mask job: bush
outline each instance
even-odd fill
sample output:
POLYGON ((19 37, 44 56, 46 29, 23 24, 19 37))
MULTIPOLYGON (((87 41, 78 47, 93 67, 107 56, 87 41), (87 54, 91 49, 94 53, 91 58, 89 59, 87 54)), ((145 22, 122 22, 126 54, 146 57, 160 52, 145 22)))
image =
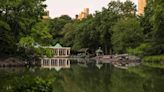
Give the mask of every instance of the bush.
POLYGON ((13 90, 13 92, 52 92, 52 84, 53 80, 43 80, 42 78, 36 77, 38 78, 30 79, 24 79, 26 78, 16 79, 19 81, 15 82, 18 84, 14 85, 13 90), (20 83, 17 83, 18 82, 20 83))

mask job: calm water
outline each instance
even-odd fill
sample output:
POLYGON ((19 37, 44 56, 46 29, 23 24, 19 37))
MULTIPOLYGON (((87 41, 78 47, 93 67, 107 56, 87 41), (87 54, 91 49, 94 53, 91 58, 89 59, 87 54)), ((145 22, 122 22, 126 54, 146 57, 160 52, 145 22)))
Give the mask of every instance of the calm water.
POLYGON ((11 92, 13 91, 9 90, 11 86, 15 83, 21 83, 23 82, 18 79, 24 78, 28 78, 28 80, 39 76, 40 77, 44 79, 54 79, 53 88, 54 92, 164 92, 164 70, 160 69, 143 66, 139 66, 131 68, 127 70, 124 70, 113 67, 111 64, 103 63, 99 64, 92 61, 87 61, 84 63, 79 63, 75 61, 71 61, 70 64, 68 61, 67 64, 69 66, 63 67, 56 67, 58 68, 53 67, 49 68, 45 67, 35 68, 1 68, 0 71, 0 92, 11 92))

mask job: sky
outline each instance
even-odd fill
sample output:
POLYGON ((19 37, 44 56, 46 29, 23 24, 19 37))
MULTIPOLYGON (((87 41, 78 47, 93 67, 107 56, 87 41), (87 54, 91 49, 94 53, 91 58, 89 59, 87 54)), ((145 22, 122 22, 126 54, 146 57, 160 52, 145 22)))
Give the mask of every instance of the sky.
MULTIPOLYGON (((47 9, 50 13, 50 17, 52 18, 61 16, 62 15, 68 15, 72 17, 73 19, 77 13, 78 14, 85 8, 89 8, 90 13, 94 13, 96 10, 101 11, 102 7, 107 7, 107 4, 111 1, 113 0, 46 0, 46 2, 45 2, 47 5, 47 9)), ((133 0, 133 2, 137 4, 137 0, 133 0)), ((119 0, 122 1, 127 1, 125 0, 119 0)))

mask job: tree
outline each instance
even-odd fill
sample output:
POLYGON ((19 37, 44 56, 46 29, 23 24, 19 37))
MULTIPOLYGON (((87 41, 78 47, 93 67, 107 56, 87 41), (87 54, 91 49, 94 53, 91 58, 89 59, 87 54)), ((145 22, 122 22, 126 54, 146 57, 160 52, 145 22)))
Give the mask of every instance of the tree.
POLYGON ((108 4, 108 8, 104 8, 103 7, 102 12, 96 12, 95 17, 95 25, 96 23, 95 27, 98 32, 99 32, 100 36, 99 39, 100 37, 99 41, 101 45, 100 46, 104 49, 105 53, 105 54, 109 54, 112 50, 111 35, 112 37, 112 28, 115 23, 121 18, 132 17, 135 15, 136 8, 134 4, 135 3, 129 2, 131 1, 127 1, 124 3, 119 1, 115 2, 117 1, 112 1, 108 4))
POLYGON ((145 42, 150 42, 150 40, 152 37, 153 25, 151 21, 151 17, 153 16, 153 0, 147 0, 147 6, 145 7, 144 14, 140 16, 139 15, 140 24, 143 29, 144 38, 145 42))
POLYGON ((61 34, 63 35, 63 39, 60 40, 61 43, 65 46, 73 46, 75 38, 75 34, 76 36, 75 32, 77 24, 78 23, 67 23, 63 28, 61 34))
POLYGON ((47 6, 42 3, 46 0, 2 0, 0 4, 0 14, 1 28, 0 29, 3 29, 1 32, 2 32, 1 40, 2 40, 0 47, 4 48, 5 46, 5 49, 1 49, 1 54, 3 53, 7 55, 11 54, 9 53, 14 54, 16 52, 17 48, 17 44, 20 40, 22 36, 23 37, 30 35, 31 29, 34 24, 40 20, 42 15, 43 15, 44 9, 47 6), (4 25, 2 25, 1 23, 3 22, 4 25), (8 29, 4 29, 4 28, 8 27, 6 28, 8 29), (6 25, 8 26, 4 26, 6 25))
POLYGON ((72 21, 71 17, 70 17, 67 15, 62 15, 62 16, 58 18, 54 18, 51 22, 49 28, 50 26, 50 33, 53 37, 54 41, 53 44, 57 44, 55 43, 60 42, 60 39, 64 36, 62 35, 61 34, 62 28, 63 28, 65 24, 70 23, 72 21))
POLYGON ((155 1, 157 0, 153 1, 155 0, 150 0, 147 2, 148 4, 145 10, 145 14, 142 19, 141 22, 141 24, 144 29, 145 39, 145 43, 149 43, 151 45, 150 48, 147 48, 146 53, 146 55, 159 55, 164 53, 164 43, 163 45, 164 41, 163 39, 164 35, 164 31, 163 33, 164 27, 163 28, 164 22, 164 17, 163 19, 164 12, 163 14, 164 8, 163 10, 164 4, 162 0, 155 1))
POLYGON ((113 27, 113 31, 112 40, 113 48, 116 54, 117 53, 125 53, 128 48, 134 48, 139 45, 142 41, 143 40, 142 37, 143 37, 142 28, 140 26, 139 21, 138 23, 137 19, 133 18, 125 18, 127 19, 123 19, 117 22, 113 27))
POLYGON ((97 49, 99 45, 99 40, 98 42, 99 36, 97 35, 99 35, 97 31, 98 30, 95 30, 94 18, 92 16, 88 17, 89 18, 83 20, 78 24, 75 32, 75 36, 73 48, 76 50, 83 48, 90 48, 93 52, 97 49))
POLYGON ((36 23, 33 27, 31 31, 31 35, 34 39, 36 44, 37 43, 41 45, 49 45, 50 44, 52 40, 52 36, 49 31, 51 30, 48 28, 49 24, 49 22, 41 21, 43 22, 36 23))
POLYGON ((152 41, 153 41, 152 43, 154 48, 155 48, 153 52, 155 52, 152 54, 158 54, 156 55, 163 54, 164 52, 164 26, 163 28, 164 24, 164 16, 163 18, 164 14, 164 2, 161 0, 157 0, 159 1, 154 1, 154 5, 153 9, 154 11, 152 19, 153 29, 153 36, 152 41))
POLYGON ((53 85, 52 87, 53 80, 51 79, 45 79, 38 77, 34 77, 36 78, 31 79, 25 76, 25 79, 24 77, 22 78, 15 78, 17 79, 16 83, 18 84, 14 85, 13 84, 13 88, 12 91, 15 92, 52 92, 53 90, 53 85))

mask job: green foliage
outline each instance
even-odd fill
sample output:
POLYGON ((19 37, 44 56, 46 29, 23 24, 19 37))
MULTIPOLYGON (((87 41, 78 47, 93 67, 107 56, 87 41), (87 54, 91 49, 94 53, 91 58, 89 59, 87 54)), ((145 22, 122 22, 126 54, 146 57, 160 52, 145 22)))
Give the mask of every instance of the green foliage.
POLYGON ((20 41, 22 37, 26 37, 30 36, 31 29, 35 23, 39 21, 42 15, 43 15, 44 9, 46 6, 46 5, 42 3, 46 0, 2 0, 0 4, 0 31, 1 29, 0 36, 0 43, 1 41, 0 50, 1 54, 8 55, 13 55, 17 53, 17 51, 18 45, 17 45, 20 41))
POLYGON ((164 61, 164 55, 160 55, 156 56, 147 56, 143 58, 143 62, 156 63, 158 63, 159 65, 159 63, 164 61))
MULTIPOLYGON (((74 23, 68 23, 64 26, 62 30, 61 35, 63 35, 63 39, 60 40, 61 44, 64 44, 62 45, 73 47, 74 43, 75 41, 73 40, 77 39, 75 37, 76 33, 76 29, 79 24, 76 22, 72 22, 74 23)), ((75 48, 73 48, 73 49, 74 49, 75 48)))
POLYGON ((50 34, 48 26, 49 26, 49 22, 41 21, 43 22, 36 23, 36 25, 34 25, 31 31, 31 36, 35 39, 35 43, 36 42, 39 44, 47 45, 51 43, 52 39, 52 35, 50 34))
MULTIPOLYGON (((6 89, 11 87, 11 88, 28 88, 26 87, 20 85, 32 84, 38 75, 42 80, 46 81, 50 81, 54 78, 54 82, 52 85, 54 90, 50 92, 79 92, 83 91, 88 92, 163 92, 163 86, 164 78, 163 69, 144 66, 144 65, 128 68, 128 70, 124 70, 116 68, 115 68, 110 64, 103 64, 103 65, 99 70, 99 68, 95 66, 95 62, 89 62, 86 67, 82 65, 76 64, 71 64, 71 69, 61 69, 63 70, 57 72, 55 69, 50 69, 52 70, 47 69, 33 68, 28 69, 22 68, 15 68, 13 72, 13 68, 5 69, 0 69, 0 88, 2 92, 12 92, 14 91, 11 89, 10 91, 6 89)), ((41 88, 39 87, 40 83, 39 84, 31 86, 29 86, 29 88, 34 87, 41 88)), ((37 92, 43 92, 39 90, 40 91, 34 91, 37 92)), ((44 86, 44 88, 46 87, 48 86, 44 86)), ((22 90, 21 92, 23 92, 23 89, 22 90)))
POLYGON ((45 48, 35 48, 35 56, 38 57, 43 57, 45 52, 44 49, 45 48))
POLYGON ((33 56, 34 58, 34 52, 35 54, 33 45, 35 41, 34 40, 32 37, 28 36, 29 37, 22 37, 19 42, 18 45, 19 48, 16 49, 19 51, 18 55, 19 53, 19 57, 20 57, 27 60, 31 60, 32 58, 33 56))
POLYGON ((118 19, 120 17, 119 12, 121 12, 121 9, 122 3, 118 1, 118 2, 113 1, 108 4, 108 8, 104 8, 103 7, 102 12, 97 12, 95 18, 96 30, 100 33, 99 40, 100 43, 102 48, 104 49, 106 54, 110 53, 109 52, 109 48, 110 50, 112 46, 111 43, 112 27, 114 24, 118 19))
POLYGON ((147 0, 148 2, 147 1, 147 6, 145 8, 144 15, 140 16, 139 17, 140 23, 143 29, 144 37, 146 42, 149 42, 151 40, 149 39, 153 37, 152 36, 153 26, 151 22, 151 18, 153 15, 153 0, 147 0))
POLYGON ((127 51, 129 54, 136 55, 141 57, 145 56, 146 52, 147 47, 148 48, 152 48, 151 47, 149 44, 143 43, 141 44, 137 47, 133 49, 134 48, 128 48, 127 51))
POLYGON ((52 58, 54 55, 53 50, 49 48, 45 48, 39 47, 34 49, 34 53, 32 53, 36 56, 34 57, 42 57, 47 56, 45 57, 52 58))
POLYGON ((53 81, 51 80, 45 80, 41 78, 37 77, 29 80, 24 78, 18 79, 18 81, 16 83, 18 84, 14 85, 13 90, 13 92, 52 92, 52 85, 53 81), (20 81, 21 79, 21 83, 20 81), (18 82, 20 83, 17 83, 18 82))
POLYGON ((50 30, 50 34, 52 35, 54 40, 53 41, 53 45, 54 45, 58 42, 60 42, 60 39, 64 36, 62 35, 61 34, 62 29, 65 25, 65 24, 69 23, 73 20, 68 16, 66 15, 62 15, 62 16, 58 18, 54 18, 54 19, 50 21, 50 27, 49 25, 50 30))
POLYGON ((112 33, 112 28, 115 23, 122 17, 126 18, 127 17, 133 17, 135 14, 136 8, 133 2, 127 1, 125 3, 117 1, 113 1, 109 3, 107 8, 103 8, 101 12, 97 12, 93 15, 95 16, 89 15, 87 18, 80 21, 78 20, 73 20, 68 16, 64 15, 60 17, 52 19, 50 25, 50 32, 53 37, 53 45, 57 43, 58 42, 62 43, 65 46, 70 46, 74 49, 72 50, 78 50, 82 48, 89 48, 94 52, 98 47, 102 47, 106 54, 110 54, 109 53, 112 49, 111 39, 112 33))
POLYGON ((142 28, 140 26, 139 22, 134 18, 125 18, 127 19, 123 19, 117 22, 113 27, 113 31, 112 40, 113 48, 116 53, 125 53, 127 48, 133 48, 137 47, 140 43, 141 42, 142 42, 143 37, 142 28))
POLYGON ((112 40, 111 38, 113 34, 112 33, 112 29, 116 22, 120 20, 120 18, 124 18, 128 17, 132 16, 130 17, 134 16, 132 12, 134 11, 135 14, 135 9, 136 11, 134 4, 131 2, 127 1, 123 3, 119 1, 115 2, 117 1, 112 1, 108 4, 108 8, 103 8, 102 12, 97 12, 95 18, 96 30, 100 33, 100 37, 98 38, 100 38, 99 43, 100 41, 101 46, 104 50, 106 54, 110 54, 109 53, 112 49, 112 40))
POLYGON ((145 9, 145 13, 142 17, 140 22, 142 27, 143 27, 144 31, 143 30, 144 34, 144 39, 145 43, 149 43, 151 46, 151 48, 147 48, 145 53, 147 54, 145 55, 159 55, 164 53, 164 39, 163 41, 164 34, 163 30, 164 30, 163 28, 164 22, 163 23, 164 17, 163 19, 164 13, 163 14, 164 10, 164 2, 163 2, 160 0, 150 0, 146 2, 148 3, 146 8, 145 9))
POLYGON ((111 1, 106 8, 102 8, 102 11, 96 11, 94 15, 90 15, 86 18, 82 20, 75 20, 71 19, 68 15, 63 15, 59 17, 53 19, 41 21, 40 19, 44 13, 44 8, 47 6, 42 3, 46 0, 14 0, 16 1, 10 0, 3 1, 0 5, 0 39, 1 43, 0 48, 1 54, 9 54, 18 53, 16 54, 31 52, 27 54, 38 56, 42 56, 46 53, 48 57, 52 57, 52 52, 49 50, 43 50, 39 48, 36 49, 32 48, 33 43, 37 43, 41 45, 54 45, 58 42, 65 46, 70 46, 74 50, 78 50, 82 48, 89 48, 94 53, 98 47, 102 47, 103 51, 107 54, 111 54, 111 52, 118 53, 125 53, 129 52, 129 53, 141 56, 154 55, 158 54, 159 55, 164 53, 164 34, 163 30, 164 3, 160 0, 156 1, 152 0, 149 0, 147 5, 145 9, 145 14, 140 16, 136 16, 136 8, 135 4, 129 1, 124 2, 116 1, 111 1), (18 48, 21 47, 21 50, 18 50, 18 48))
POLYGON ((54 56, 53 55, 52 49, 48 48, 47 48, 45 49, 44 50, 44 55, 45 55, 50 58, 54 56))
POLYGON ((19 42, 19 46, 22 47, 27 48, 32 47, 34 43, 34 39, 31 37, 22 37, 19 42))
POLYGON ((164 64, 157 63, 147 62, 142 62, 142 64, 146 66, 155 68, 164 69, 164 64))
POLYGON ((122 17, 131 17, 135 15, 135 5, 131 2, 127 1, 124 3, 117 1, 113 1, 109 3, 107 8, 103 8, 101 12, 96 12, 93 17, 92 15, 88 16, 88 18, 84 19, 81 21, 76 20, 65 24, 63 22, 64 27, 62 28, 62 25, 61 18, 56 18, 54 22, 55 23, 54 28, 55 29, 60 30, 57 32, 58 31, 54 31, 56 35, 53 34, 53 37, 55 37, 55 42, 57 41, 61 42, 64 46, 73 46, 71 47, 75 50, 78 50, 82 48, 89 48, 94 52, 98 47, 102 47, 106 54, 109 54, 112 49, 111 39, 112 33, 112 28, 115 23, 122 17), (60 33, 61 27, 62 29, 62 31, 60 33), (134 13, 130 13, 133 11, 134 11, 134 13), (60 38, 63 37, 63 39, 60 38), (56 40, 57 39, 59 40, 56 40))
POLYGON ((96 49, 98 46, 99 42, 97 41, 98 37, 98 32, 95 30, 93 24, 94 26, 93 21, 93 17, 91 17, 87 18, 88 19, 82 21, 82 22, 78 24, 75 32, 75 37, 74 42, 73 49, 78 50, 82 48, 90 48, 92 50, 96 49))
POLYGON ((16 46, 14 46, 15 42, 14 44, 15 40, 14 42, 14 36, 12 34, 10 26, 5 22, 0 20, 0 45, 1 43, 0 48, 0 53, 1 51, 0 55, 2 55, 6 53, 9 53, 10 50, 12 52, 14 47, 16 46))
POLYGON ((5 22, 4 21, 0 21, 0 26, 1 30, 11 30, 9 25, 5 22))
POLYGON ((164 52, 164 26, 163 28, 164 24, 164 16, 163 18, 164 14, 164 2, 160 0, 158 1, 156 1, 154 5, 154 11, 152 19, 153 29, 153 35, 152 42, 153 46, 155 49, 154 54, 163 54, 164 52))

